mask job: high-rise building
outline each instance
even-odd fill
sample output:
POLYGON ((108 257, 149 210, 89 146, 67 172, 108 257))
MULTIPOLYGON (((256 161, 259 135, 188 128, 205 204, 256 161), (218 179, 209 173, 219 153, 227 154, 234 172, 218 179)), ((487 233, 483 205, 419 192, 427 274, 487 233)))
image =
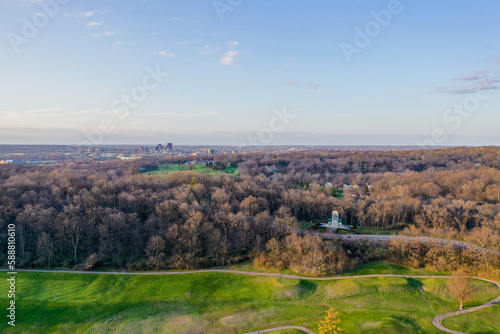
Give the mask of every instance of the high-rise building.
POLYGON ((173 151, 173 144, 171 143, 167 143, 167 150, 171 152, 173 151))

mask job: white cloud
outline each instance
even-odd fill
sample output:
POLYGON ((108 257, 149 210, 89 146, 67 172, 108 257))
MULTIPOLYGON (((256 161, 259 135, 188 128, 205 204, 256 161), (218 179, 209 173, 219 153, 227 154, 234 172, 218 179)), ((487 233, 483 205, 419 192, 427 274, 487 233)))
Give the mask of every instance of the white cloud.
POLYGON ((95 12, 91 11, 86 11, 88 12, 84 12, 75 14, 76 17, 90 17, 95 15, 95 12))
POLYGON ((235 50, 231 50, 227 52, 226 52, 222 58, 220 59, 219 63, 223 65, 230 66, 234 65, 236 61, 236 58, 239 54, 239 52, 235 50))
POLYGON ((102 23, 100 22, 93 21, 88 23, 87 22, 87 27, 91 28, 96 27, 102 26, 102 23))
POLYGON ((83 18, 87 18, 91 17, 95 15, 95 12, 93 11, 87 11, 85 12, 80 12, 69 14, 64 14, 64 17, 83 18))
POLYGON ((99 33, 95 33, 89 36, 95 38, 103 36, 113 36, 120 33, 119 31, 108 31, 106 32, 101 33, 103 34, 99 33))
POLYGON ((161 51, 155 51, 154 54, 157 55, 168 57, 170 57, 174 56, 174 54, 165 50, 161 51))
POLYGON ((239 42, 235 40, 235 41, 228 42, 227 45, 234 48, 235 47, 240 44, 239 42))
POLYGON ((210 55, 214 54, 219 50, 221 49, 221 46, 219 46, 213 47, 209 45, 205 45, 204 47, 200 48, 202 51, 202 55, 210 55))
POLYGON ((183 20, 183 16, 178 16, 180 17, 175 17, 171 19, 177 21, 183 20))
POLYGON ((64 109, 58 108, 44 108, 46 109, 40 109, 28 110, 21 112, 18 113, 23 114, 21 113, 29 114, 40 114, 40 113, 44 114, 60 112, 65 111, 64 109))
POLYGON ((112 47, 119 47, 123 45, 123 42, 119 41, 114 43, 113 43, 112 47))

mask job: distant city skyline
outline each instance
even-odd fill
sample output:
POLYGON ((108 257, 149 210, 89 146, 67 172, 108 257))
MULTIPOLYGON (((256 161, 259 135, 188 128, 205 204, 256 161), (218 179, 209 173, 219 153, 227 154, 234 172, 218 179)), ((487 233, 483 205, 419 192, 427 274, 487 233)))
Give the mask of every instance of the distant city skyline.
POLYGON ((170 142, 180 145, 422 145, 453 146, 500 145, 500 112, 500 45, 496 43, 499 27, 500 2, 491 0, 479 2, 427 3, 405 0, 341 2, 335 1, 306 2, 302 1, 210 1, 174 0, 166 2, 156 0, 130 1, 5 0, 0 4, 2 24, 0 28, 0 66, 2 73, 0 80, 0 144, 138 144, 153 145, 170 142))

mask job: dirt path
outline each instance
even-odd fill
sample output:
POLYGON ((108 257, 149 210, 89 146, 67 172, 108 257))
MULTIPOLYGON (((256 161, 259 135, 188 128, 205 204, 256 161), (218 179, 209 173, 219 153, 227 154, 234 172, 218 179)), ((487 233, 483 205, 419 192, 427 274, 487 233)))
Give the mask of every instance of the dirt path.
MULTIPOLYGON (((81 274, 98 274, 121 275, 176 275, 202 273, 223 273, 252 276, 278 277, 280 278, 309 280, 322 281, 359 278, 374 277, 388 277, 411 278, 450 278, 453 276, 421 275, 404 275, 382 274, 357 275, 349 276, 323 277, 309 277, 296 275, 275 273, 250 272, 225 269, 214 269, 187 271, 153 272, 129 272, 121 271, 99 272, 60 270, 37 270, 25 269, 15 271, 18 272, 52 273, 81 274)), ((465 310, 453 312, 436 316, 431 323, 437 328, 446 332, 458 334, 464 334, 464 333, 448 329, 443 326, 442 322, 445 318, 449 317, 473 312, 493 306, 500 303, 500 294, 499 296, 485 304, 465 310)), ((245 333, 248 334, 266 333, 285 329, 295 329, 303 331, 310 334, 315 334, 314 332, 304 327, 292 326, 286 326, 245 333)), ((471 277, 469 278, 485 281, 494 284, 500 289, 500 282, 477 277, 471 277)), ((5 269, 0 269, 0 272, 9 272, 5 269)))

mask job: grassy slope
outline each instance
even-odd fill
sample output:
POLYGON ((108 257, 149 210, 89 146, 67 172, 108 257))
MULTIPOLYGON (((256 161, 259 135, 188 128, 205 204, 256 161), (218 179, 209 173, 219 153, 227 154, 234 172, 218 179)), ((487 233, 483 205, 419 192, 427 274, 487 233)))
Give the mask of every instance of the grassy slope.
POLYGON ((495 334, 500 332, 500 304, 487 309, 472 313, 448 318, 443 321, 443 325, 448 328, 472 334, 495 334))
POLYGON ((451 273, 443 272, 434 272, 429 270, 423 269, 413 269, 398 265, 389 263, 381 262, 373 262, 362 265, 353 270, 342 273, 341 276, 365 275, 374 274, 386 274, 399 275, 422 276, 442 276, 451 275, 451 273))
MULTIPOLYGON (((283 325, 302 325, 307 322, 312 330, 317 330, 316 323, 324 317, 326 309, 332 306, 339 309, 344 328, 350 333, 439 333, 431 324, 433 316, 455 310, 459 303, 448 296, 445 279, 365 278, 334 281, 311 281, 214 273, 165 276, 22 273, 18 273, 17 327, 6 330, 6 321, 0 322, 0 331, 8 333, 80 333, 84 332, 97 333, 189 333, 193 332, 214 333, 241 333, 247 331, 283 325)), ((485 302, 498 294, 497 288, 487 282, 475 281, 481 292, 469 305, 475 305, 485 302)), ((404 268, 374 263, 375 267, 365 266, 350 274, 361 274, 379 270, 400 273, 404 268)), ((7 291, 6 280, 0 280, 0 291, 7 291)), ((0 305, 7 305, 6 294, 0 294, 0 305)), ((500 327, 489 321, 489 326, 498 332, 500 327)))
MULTIPOLYGON (((373 262, 361 265, 354 269, 343 273, 339 276, 353 276, 358 275, 381 274, 406 275, 420 276, 429 275, 437 276, 444 275, 442 276, 451 275, 451 273, 443 272, 435 272, 424 269, 413 269, 398 265, 384 262, 373 262)), ((268 270, 257 267, 250 261, 244 263, 220 268, 223 269, 227 269, 252 272, 267 272, 287 274, 300 275, 291 270, 268 270)), ((304 274, 299 276, 305 276, 304 274)))

